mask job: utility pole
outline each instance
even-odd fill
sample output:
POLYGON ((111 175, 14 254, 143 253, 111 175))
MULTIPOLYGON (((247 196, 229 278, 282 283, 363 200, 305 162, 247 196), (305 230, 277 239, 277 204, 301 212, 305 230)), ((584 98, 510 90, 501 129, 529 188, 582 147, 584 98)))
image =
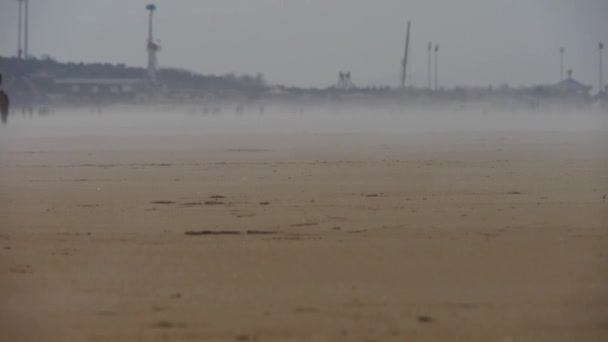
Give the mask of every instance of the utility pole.
POLYGON ((428 88, 429 90, 432 89, 432 70, 431 72, 432 65, 431 67, 432 61, 432 51, 433 47, 432 46, 432 42, 429 42, 428 45, 428 57, 427 70, 428 88))
POLYGON ((563 69, 564 57, 565 49, 566 48, 562 47, 560 49, 560 81, 563 81, 563 69))
POLYGON ((24 0, 25 1, 25 5, 24 26, 24 59, 26 59, 27 61, 28 55, 28 25, 29 27, 28 18, 28 14, 29 12, 28 7, 29 2, 28 0, 24 0))
POLYGON ((435 45, 435 84, 435 89, 436 91, 439 90, 438 81, 438 58, 439 44, 435 45))
POLYGON ((598 45, 599 51, 599 92, 601 92, 603 87, 603 81, 602 77, 603 73, 602 68, 602 51, 604 47, 603 43, 601 41, 598 45))
POLYGON ((402 62, 402 68, 401 81, 400 85, 402 90, 405 89, 405 85, 407 74, 407 65, 409 48, 410 32, 410 30, 411 24, 409 20, 407 26, 406 41, 404 55, 402 62))

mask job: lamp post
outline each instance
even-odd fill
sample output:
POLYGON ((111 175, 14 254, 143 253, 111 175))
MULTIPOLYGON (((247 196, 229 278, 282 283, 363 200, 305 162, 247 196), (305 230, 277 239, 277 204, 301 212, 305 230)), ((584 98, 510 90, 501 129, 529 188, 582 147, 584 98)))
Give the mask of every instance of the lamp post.
POLYGON ((432 42, 429 42, 428 45, 428 54, 427 73, 428 85, 428 89, 432 89, 431 73, 432 73, 431 69, 432 57, 431 58, 432 53, 433 45, 432 47, 432 42))
POLYGON ((602 77, 603 73, 602 68, 602 64, 603 60, 602 55, 602 51, 604 47, 604 45, 601 41, 598 45, 599 51, 599 90, 601 93, 603 86, 603 81, 602 77))
POLYGON ((439 90, 438 81, 438 58, 439 44, 435 45, 435 76, 435 90, 439 90))
POLYGON ((566 48, 562 47, 560 49, 560 81, 563 81, 563 67, 564 57, 565 49, 566 48))

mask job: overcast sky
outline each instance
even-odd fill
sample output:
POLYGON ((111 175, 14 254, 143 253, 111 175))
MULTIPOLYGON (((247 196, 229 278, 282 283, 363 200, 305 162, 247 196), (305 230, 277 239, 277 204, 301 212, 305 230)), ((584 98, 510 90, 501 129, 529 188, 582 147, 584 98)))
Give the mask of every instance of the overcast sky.
MULTIPOLYGON (((338 71, 350 71, 356 85, 398 85, 407 19, 412 21, 411 63, 408 84, 426 86, 427 46, 429 41, 440 44, 439 77, 441 85, 496 85, 507 83, 513 86, 552 83, 559 80, 559 46, 566 47, 566 68, 574 69, 574 77, 587 84, 598 84, 599 40, 608 43, 608 0, 156 0, 155 33, 163 48, 158 57, 160 67, 179 67, 206 74, 247 73, 263 73, 270 83, 322 87, 336 83, 338 71)), ((147 13, 143 7, 151 1, 129 0, 30 0, 30 53, 38 56, 47 54, 60 61, 72 61, 125 63, 134 66, 146 66, 147 13)), ((15 56, 17 48, 17 0, 0 0, 0 56, 15 56)), ((604 51, 604 64, 608 70, 608 51, 604 51)))

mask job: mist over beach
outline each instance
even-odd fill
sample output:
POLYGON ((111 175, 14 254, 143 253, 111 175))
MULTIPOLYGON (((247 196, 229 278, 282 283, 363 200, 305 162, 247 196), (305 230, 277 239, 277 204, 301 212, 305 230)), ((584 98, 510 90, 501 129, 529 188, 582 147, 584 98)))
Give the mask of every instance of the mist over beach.
POLYGON ((605 86, 603 42, 608 28, 602 14, 608 10, 603 1, 530 1, 515 4, 483 1, 335 1, 277 2, 171 1, 144 2, 55 0, 40 2, 23 0, 0 3, 0 88, 10 101, 0 129, 0 341, 586 341, 608 341, 608 99, 605 86))

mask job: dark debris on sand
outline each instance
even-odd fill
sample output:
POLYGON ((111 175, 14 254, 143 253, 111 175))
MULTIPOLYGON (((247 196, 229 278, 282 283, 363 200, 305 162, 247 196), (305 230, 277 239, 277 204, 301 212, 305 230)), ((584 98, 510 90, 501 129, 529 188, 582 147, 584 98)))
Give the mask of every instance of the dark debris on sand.
POLYGON ((218 231, 206 230, 202 230, 200 231, 185 231, 184 234, 187 235, 193 236, 204 235, 238 235, 242 233, 240 231, 226 230, 218 231))
POLYGON ((421 315, 417 317, 418 322, 423 323, 429 323, 434 322, 434 319, 431 317, 427 315, 421 315))
POLYGON ((204 204, 207 205, 222 205, 225 203, 220 201, 214 200, 208 200, 210 201, 205 201, 204 204))
POLYGON ((180 206, 183 207, 189 207, 203 205, 203 203, 201 202, 184 202, 186 203, 181 203, 180 206))
POLYGON ((184 234, 189 236, 212 235, 239 235, 243 234, 250 235, 270 235, 278 233, 276 231, 264 230, 248 230, 243 233, 243 232, 235 230, 222 230, 218 231, 208 230, 202 230, 200 231, 185 231, 184 234))
POLYGON ((247 229, 246 234, 253 235, 257 235, 255 234, 262 235, 269 235, 278 233, 276 231, 258 230, 248 230, 247 229))
POLYGON ((379 197, 384 195, 384 193, 369 193, 367 194, 361 194, 364 195, 366 197, 379 197))

